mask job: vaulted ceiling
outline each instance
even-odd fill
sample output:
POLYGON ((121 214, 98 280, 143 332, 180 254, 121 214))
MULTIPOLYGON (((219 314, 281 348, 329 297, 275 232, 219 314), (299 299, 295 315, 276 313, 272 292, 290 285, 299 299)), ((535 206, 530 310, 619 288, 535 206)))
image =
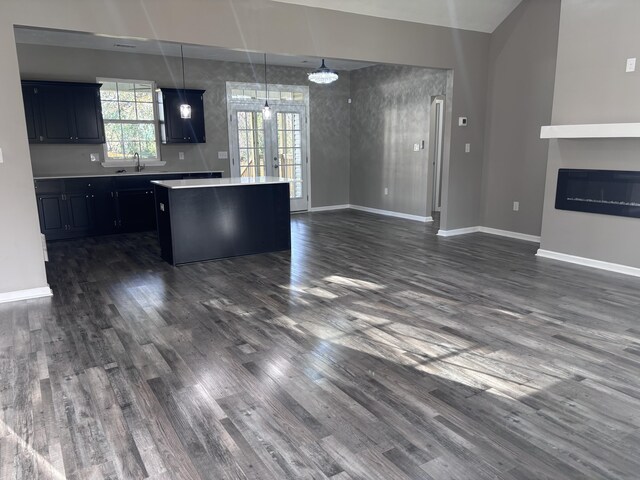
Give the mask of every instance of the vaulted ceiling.
POLYGON ((415 22, 490 33, 517 7, 521 0, 272 0, 274 1, 353 13, 378 17, 415 22))

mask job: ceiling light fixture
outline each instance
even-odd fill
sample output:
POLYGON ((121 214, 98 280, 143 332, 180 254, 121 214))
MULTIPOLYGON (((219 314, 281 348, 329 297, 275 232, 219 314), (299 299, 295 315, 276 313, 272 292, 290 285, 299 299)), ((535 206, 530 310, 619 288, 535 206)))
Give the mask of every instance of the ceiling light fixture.
POLYGON ((264 53, 264 70, 265 92, 265 104, 263 108, 263 119, 267 120, 270 119, 272 114, 271 109, 268 103, 268 94, 267 71, 267 66, 266 53, 264 53))
POLYGON ((335 82, 338 78, 338 74, 334 71, 326 67, 324 58, 320 67, 320 68, 308 74, 309 81, 319 84, 329 84, 335 82))
POLYGON ((186 102, 185 81, 185 71, 184 60, 183 47, 181 44, 181 58, 182 66, 183 88, 183 102, 179 107, 181 119, 191 119, 191 106, 186 102))

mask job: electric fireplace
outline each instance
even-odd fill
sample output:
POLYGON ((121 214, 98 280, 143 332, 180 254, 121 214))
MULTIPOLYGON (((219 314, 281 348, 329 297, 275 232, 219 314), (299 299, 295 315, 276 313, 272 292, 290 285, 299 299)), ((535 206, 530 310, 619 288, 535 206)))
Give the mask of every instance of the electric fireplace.
POLYGON ((640 172, 630 171, 598 170, 560 169, 558 175, 555 209, 640 218, 640 172))

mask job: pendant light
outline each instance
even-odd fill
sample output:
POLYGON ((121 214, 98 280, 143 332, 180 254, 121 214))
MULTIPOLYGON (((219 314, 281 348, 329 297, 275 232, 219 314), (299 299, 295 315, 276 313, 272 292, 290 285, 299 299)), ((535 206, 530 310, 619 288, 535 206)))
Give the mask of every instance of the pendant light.
POLYGON ((338 73, 326 67, 324 58, 322 61, 320 68, 308 74, 309 81, 319 84, 329 84, 335 82, 338 78, 338 73))
POLYGON ((264 70, 265 92, 265 104, 263 108, 263 119, 268 120, 270 119, 272 114, 271 108, 268 103, 268 94, 267 71, 267 66, 266 53, 264 53, 264 70))
POLYGON ((180 111, 180 115, 182 119, 191 119, 191 106, 185 102, 185 73, 184 60, 183 47, 181 44, 181 58, 182 66, 183 88, 183 103, 179 106, 180 111))

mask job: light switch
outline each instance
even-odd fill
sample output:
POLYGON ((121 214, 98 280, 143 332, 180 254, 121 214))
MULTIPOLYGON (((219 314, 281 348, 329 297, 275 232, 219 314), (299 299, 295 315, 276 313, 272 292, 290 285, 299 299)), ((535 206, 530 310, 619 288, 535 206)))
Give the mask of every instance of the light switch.
POLYGON ((626 72, 628 73, 635 72, 636 68, 636 59, 635 57, 633 58, 629 58, 627 59, 626 68, 626 72))
POLYGON ((515 212, 519 211, 519 203, 518 201, 514 201, 513 204, 513 211, 515 211, 515 212))
POLYGON ((466 143, 465 146, 465 151, 466 153, 470 153, 471 149, 471 145, 470 143, 466 143))
POLYGON ((184 160, 185 158, 184 152, 179 152, 179 160, 184 160))
POLYGON ((228 152, 226 151, 218 151, 218 159, 228 159, 228 152))
POLYGON ((4 162, 3 157, 2 149, 0 147, 0 164, 2 164, 4 162))
POLYGON ((413 151, 416 152, 420 151, 420 144, 417 143, 413 145, 413 151))
POLYGON ((468 121, 467 117, 459 117, 458 120, 458 125, 462 127, 466 127, 468 125, 468 121))

